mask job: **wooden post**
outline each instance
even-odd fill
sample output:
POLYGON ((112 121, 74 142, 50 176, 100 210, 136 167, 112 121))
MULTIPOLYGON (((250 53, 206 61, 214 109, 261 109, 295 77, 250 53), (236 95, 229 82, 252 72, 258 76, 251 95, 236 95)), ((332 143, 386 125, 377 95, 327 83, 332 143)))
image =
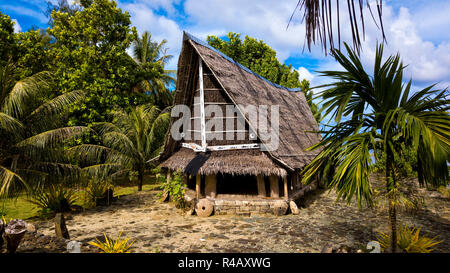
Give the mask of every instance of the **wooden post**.
POLYGON ((217 178, 215 174, 211 175, 207 175, 205 179, 205 192, 206 196, 208 196, 212 198, 215 198, 216 196, 216 192, 217 178))
POLYGON ((200 56, 199 57, 199 84, 200 92, 199 96, 200 110, 200 115, 201 135, 201 145, 203 152, 206 152, 206 145, 207 147, 206 138, 206 130, 205 119, 204 98, 203 75, 203 71, 202 60, 200 56))
POLYGON ((269 177, 270 183, 270 196, 273 197, 278 198, 279 196, 279 191, 278 176, 274 175, 272 175, 269 177))
POLYGON ((294 171, 291 176, 291 189, 297 189, 299 188, 298 179, 298 175, 297 171, 294 171))
POLYGON ((200 192, 201 188, 200 190, 201 182, 201 176, 202 175, 198 174, 196 176, 196 196, 198 201, 200 198, 200 192))
POLYGON ((283 180, 284 180, 284 199, 287 200, 288 200, 288 183, 287 176, 285 176, 283 180))
POLYGON ((260 174, 258 175, 257 176, 257 180, 258 196, 260 196, 265 197, 266 195, 265 184, 264 179, 264 175, 260 174))
POLYGON ((172 171, 168 170, 167 173, 166 182, 169 183, 172 181, 172 171))

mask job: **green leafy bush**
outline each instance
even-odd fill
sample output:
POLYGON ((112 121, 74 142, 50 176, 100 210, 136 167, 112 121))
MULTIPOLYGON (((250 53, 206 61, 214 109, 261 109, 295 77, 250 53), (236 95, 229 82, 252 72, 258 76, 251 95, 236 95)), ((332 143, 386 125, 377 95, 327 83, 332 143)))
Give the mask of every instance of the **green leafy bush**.
POLYGON ((32 191, 31 197, 28 201, 36 205, 41 208, 43 213, 54 212, 63 212, 70 211, 72 206, 74 205, 77 199, 75 189, 65 187, 61 185, 52 185, 47 188, 40 187, 32 191))
POLYGON ((86 192, 88 197, 88 201, 96 206, 101 205, 110 205, 113 200, 113 186, 109 181, 105 180, 103 180, 91 179, 86 189, 86 192))
POLYGON ((172 179, 170 180, 166 179, 166 181, 162 186, 163 192, 159 194, 161 197, 164 192, 168 193, 171 199, 175 204, 176 208, 185 208, 186 204, 184 197, 185 192, 187 187, 183 180, 183 175, 177 172, 172 175, 172 179))
MULTIPOLYGON (((400 149, 401 153, 394 152, 395 172, 397 177, 407 177, 416 176, 417 168, 418 168, 417 163, 417 152, 412 148, 407 148, 404 144, 400 144, 400 149)), ((375 164, 373 171, 382 173, 385 172, 386 162, 386 154, 384 153, 378 155, 378 159, 375 164)))
MULTIPOLYGON (((397 234, 397 247, 405 252, 412 253, 428 253, 432 251, 434 246, 442 242, 443 241, 436 241, 436 237, 432 238, 420 235, 420 228, 411 227, 411 228, 405 225, 398 229, 397 234)), ((378 240, 383 250, 390 248, 391 236, 392 235, 381 232, 379 232, 379 236, 378 240)))

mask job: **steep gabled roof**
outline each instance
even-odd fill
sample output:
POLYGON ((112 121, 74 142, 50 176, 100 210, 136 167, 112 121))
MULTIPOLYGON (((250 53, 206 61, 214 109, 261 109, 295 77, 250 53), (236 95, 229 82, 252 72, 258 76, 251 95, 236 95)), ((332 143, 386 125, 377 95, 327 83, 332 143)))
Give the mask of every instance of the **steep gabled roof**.
MULTIPOLYGON (((299 88, 293 89, 287 88, 271 82, 228 57, 222 53, 189 34, 184 33, 183 48, 178 65, 178 79, 187 78, 189 74, 186 63, 189 58, 183 57, 191 50, 200 56, 202 60, 212 72, 234 104, 238 105, 279 105, 279 145, 277 150, 268 152, 269 156, 279 164, 291 170, 301 168, 310 162, 317 153, 305 150, 320 141, 320 135, 310 131, 318 131, 318 126, 308 105, 304 95, 299 88)), ((183 90, 185 83, 181 82, 177 86, 174 103, 187 103, 183 90)), ((166 143, 161 159, 165 159, 175 151, 176 146, 174 142, 169 139, 166 143)), ((253 124, 248 120, 249 125, 253 128, 257 128, 257 124, 253 124)))

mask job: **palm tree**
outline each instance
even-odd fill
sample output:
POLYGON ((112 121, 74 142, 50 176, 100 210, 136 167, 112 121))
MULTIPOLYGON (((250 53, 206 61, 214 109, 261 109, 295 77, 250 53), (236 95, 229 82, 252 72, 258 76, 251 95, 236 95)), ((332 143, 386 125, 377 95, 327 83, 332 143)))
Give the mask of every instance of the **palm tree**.
POLYGON ((152 41, 150 32, 145 31, 140 38, 138 37, 134 42, 134 46, 133 50, 135 62, 139 65, 140 68, 144 70, 153 68, 155 64, 161 68, 162 72, 155 76, 152 74, 151 78, 146 79, 138 84, 137 88, 142 92, 149 92, 153 98, 153 104, 163 109, 171 105, 172 103, 172 95, 166 86, 174 85, 176 80, 174 77, 176 70, 165 70, 164 67, 173 56, 168 54, 165 47, 167 40, 162 40, 159 44, 152 41))
POLYGON ((51 75, 47 72, 42 72, 15 82, 15 65, 8 63, 0 68, 0 197, 6 197, 17 193, 25 187, 29 188, 58 177, 54 174, 70 173, 75 174, 78 168, 65 162, 65 157, 61 145, 71 138, 80 134, 89 129, 84 127, 62 127, 64 117, 69 105, 83 97, 83 93, 79 91, 68 92, 49 100, 46 99, 46 93, 51 87, 51 75))
MULTIPOLYGON (((316 40, 320 42, 326 54, 328 45, 330 50, 334 50, 334 45, 336 38, 333 34, 333 30, 337 30, 337 34, 338 48, 340 49, 341 40, 340 33, 341 29, 340 14, 340 0, 298 0, 297 5, 292 14, 289 20, 288 27, 294 16, 297 10, 303 10, 302 21, 305 20, 305 41, 310 52, 311 44, 315 44, 316 40)), ((372 10, 372 5, 369 0, 359 0, 355 5, 354 0, 346 1, 347 6, 345 11, 348 15, 349 23, 347 27, 351 29, 354 49, 359 53, 361 46, 361 31, 364 38, 365 33, 364 10, 367 8, 374 22, 381 32, 384 41, 385 40, 384 27, 383 28, 382 12, 383 0, 375 0, 377 17, 376 20, 372 10)))
POLYGON ((323 99, 323 111, 336 121, 336 125, 329 125, 330 129, 324 130, 322 141, 310 149, 322 149, 319 154, 302 172, 304 183, 312 182, 318 173, 329 188, 337 190, 338 198, 350 202, 355 195, 360 208, 363 202, 368 205, 372 205, 373 190, 369 181, 369 175, 380 154, 385 154, 385 171, 386 193, 388 201, 392 235, 391 250, 395 252, 397 239, 396 208, 401 202, 398 191, 400 182, 394 172, 396 167, 395 158, 402 155, 401 144, 418 151, 420 184, 430 184, 435 186, 447 184, 449 175, 447 163, 450 153, 450 119, 448 111, 450 107, 447 90, 435 90, 433 85, 410 95, 411 82, 403 83, 403 66, 398 55, 389 57, 382 64, 383 46, 377 46, 373 76, 369 76, 364 69, 355 51, 345 44, 348 54, 348 58, 336 49, 332 51, 334 57, 343 67, 345 71, 327 71, 319 72, 324 76, 331 77, 337 81, 324 86, 328 88, 319 94, 323 99))
POLYGON ((103 145, 85 144, 79 145, 69 149, 76 155, 81 156, 80 160, 84 162, 92 162, 90 166, 83 168, 89 176, 108 176, 113 179, 126 174, 131 175, 136 174, 138 182, 138 191, 142 191, 143 180, 146 169, 151 166, 147 162, 157 156, 161 151, 165 136, 169 126, 170 118, 170 112, 166 111, 161 112, 157 107, 149 104, 137 106, 128 113, 123 110, 119 110, 112 112, 112 122, 107 122, 97 123, 93 126, 102 138, 103 145))

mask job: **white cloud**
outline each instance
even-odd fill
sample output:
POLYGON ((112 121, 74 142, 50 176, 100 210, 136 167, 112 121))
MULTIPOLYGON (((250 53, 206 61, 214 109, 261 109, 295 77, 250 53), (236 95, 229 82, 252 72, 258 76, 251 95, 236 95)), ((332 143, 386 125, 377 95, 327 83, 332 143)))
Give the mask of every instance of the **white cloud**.
POLYGON ((312 73, 310 73, 308 69, 304 67, 300 67, 296 70, 299 72, 299 79, 300 81, 304 79, 305 79, 311 82, 313 80, 314 76, 312 73))
POLYGON ((127 3, 120 4, 121 8, 129 12, 131 16, 132 23, 137 29, 140 34, 148 30, 152 35, 152 39, 159 42, 164 39, 168 40, 166 46, 168 49, 167 53, 174 56, 169 62, 166 69, 176 69, 177 59, 181 49, 182 31, 177 23, 173 20, 163 16, 155 14, 153 10, 155 4, 149 5, 145 3, 137 3, 125 4, 127 3))
POLYGON ((286 30, 289 18, 296 4, 296 1, 289 2, 281 1, 275 3, 269 0, 253 1, 229 0, 231 1, 209 0, 187 0, 184 6, 184 10, 192 24, 189 29, 194 33, 198 32, 218 35, 222 35, 230 31, 236 32, 248 35, 258 39, 262 39, 278 53, 278 57, 282 62, 295 52, 301 50, 304 33, 304 27, 296 22, 292 22, 290 27, 286 30))
POLYGON ((14 22, 14 32, 16 33, 21 32, 22 29, 17 19, 12 19, 12 22, 14 22))
MULTIPOLYGON (((202 39, 211 34, 221 36, 231 31, 261 39, 277 51, 280 61, 284 61, 289 57, 298 57, 301 53, 320 60, 319 66, 315 70, 339 69, 339 65, 329 56, 325 57, 319 45, 312 46, 312 52, 302 52, 305 30, 304 25, 299 22, 301 14, 297 13, 290 27, 286 30, 287 23, 296 4, 297 0, 276 2, 268 0, 253 1, 231 0, 227 1, 213 0, 185 0, 184 5, 184 14, 176 10, 175 6, 180 4, 180 0, 154 1, 136 0, 132 3, 123 3, 119 4, 121 8, 130 12, 133 24, 138 27, 139 33, 148 30, 153 34, 153 38, 159 40, 164 38, 168 40, 169 53, 175 56, 168 66, 172 69, 176 68, 177 58, 181 48, 182 28, 202 39)), ((407 8, 401 7, 404 3, 389 1, 383 6, 383 18, 388 43, 385 47, 385 55, 400 52, 403 62, 408 65, 404 78, 412 77, 418 85, 441 81, 441 85, 450 82, 450 44, 448 40, 450 33, 437 27, 442 25, 450 27, 450 20, 442 6, 450 6, 446 1, 438 1, 439 5, 424 4, 420 1, 416 1, 407 8), (419 4, 426 8, 414 8, 419 4)), ((366 9, 366 35, 363 43, 362 60, 369 71, 373 68, 376 40, 381 41, 380 31, 371 20, 371 16, 366 9)), ((331 81, 319 76, 308 67, 308 63, 298 65, 300 76, 311 80, 311 85, 318 85, 331 81)), ((349 28, 342 27, 341 40, 351 42, 351 33, 349 28)), ((345 9, 341 7, 341 26, 349 25, 345 9)))
POLYGON ((38 10, 34 10, 30 8, 25 8, 27 7, 16 5, 18 6, 8 5, 1 5, 0 8, 7 11, 11 11, 15 13, 23 15, 32 17, 38 20, 42 23, 44 23, 48 22, 48 19, 41 10, 37 9, 38 10))

